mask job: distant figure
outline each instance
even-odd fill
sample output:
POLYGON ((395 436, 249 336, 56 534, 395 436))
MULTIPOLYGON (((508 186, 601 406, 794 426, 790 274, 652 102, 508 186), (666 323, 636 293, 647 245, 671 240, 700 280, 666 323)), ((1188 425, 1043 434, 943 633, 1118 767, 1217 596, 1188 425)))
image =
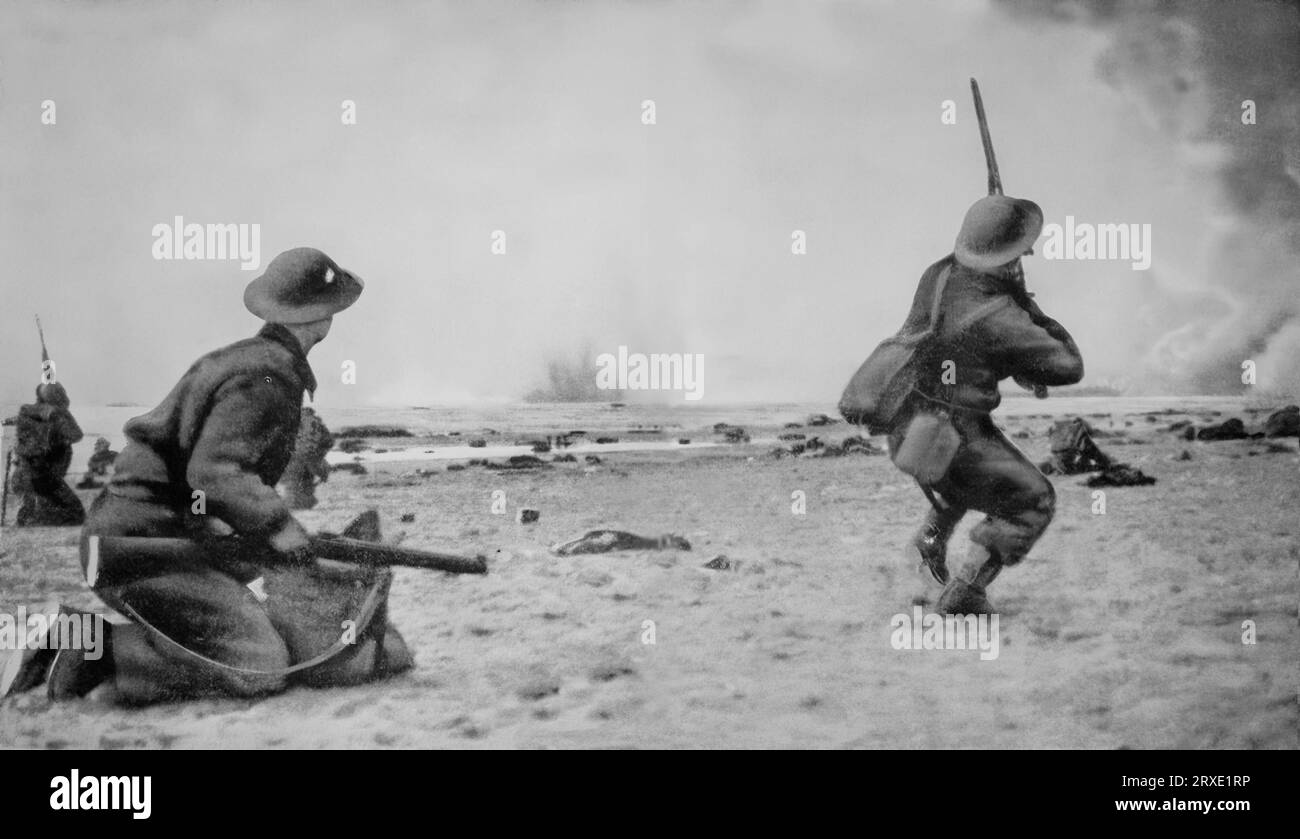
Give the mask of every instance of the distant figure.
POLYGON ((16 526, 79 526, 84 522, 85 512, 81 502, 65 481, 72 454, 72 445, 84 438, 83 432, 69 411, 70 400, 66 391, 60 383, 48 383, 37 386, 35 403, 21 406, 17 420, 15 453, 18 461, 14 490, 24 498, 16 518, 16 526))
POLYGON ((1100 450, 1091 436, 1092 430, 1084 419, 1076 417, 1055 422, 1050 432, 1051 458, 1040 465, 1040 470, 1047 474, 1073 475, 1103 470, 1111 466, 1111 459, 1100 450))
POLYGON ((76 485, 78 489, 91 489, 98 488, 103 485, 98 479, 108 477, 108 469, 116 460, 118 453, 111 450, 109 442, 106 438, 99 437, 94 444, 94 450, 87 464, 87 469, 81 481, 76 485))
POLYGON ((330 468, 324 457, 333 447, 334 438, 332 434, 312 408, 304 406, 301 410, 301 419, 292 456, 282 478, 282 483, 285 487, 285 503, 291 509, 311 509, 316 505, 315 488, 317 479, 322 482, 328 480, 330 468))

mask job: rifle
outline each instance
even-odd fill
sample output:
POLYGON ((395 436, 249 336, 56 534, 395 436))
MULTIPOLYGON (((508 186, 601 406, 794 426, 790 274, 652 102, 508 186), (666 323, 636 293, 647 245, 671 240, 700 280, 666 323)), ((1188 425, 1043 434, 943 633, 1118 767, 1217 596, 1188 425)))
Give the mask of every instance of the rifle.
MULTIPOLYGON (((1004 195, 1001 178, 992 143, 990 131, 978 82, 972 77, 970 81, 988 175, 988 193, 990 195, 1004 195)), ((1011 280, 1023 308, 1029 309, 1029 304, 1021 261, 1017 258, 1011 270, 1011 280)), ((1016 381, 1024 388, 1032 391, 1037 398, 1046 398, 1048 394, 1046 386, 1027 382, 1016 381)))
POLYGON ((41 344, 42 362, 41 368, 42 372, 41 380, 42 384, 46 383, 47 370, 50 377, 49 384, 55 381, 53 368, 47 348, 43 333, 43 329, 38 314, 35 317, 41 344))
MULTIPOLYGON (((87 540, 86 579, 91 586, 114 586, 191 567, 206 567, 257 562, 275 563, 277 554, 262 542, 239 537, 218 537, 202 539, 104 536, 90 536, 87 540)), ((325 533, 310 538, 311 549, 317 557, 352 564, 373 567, 401 566, 454 573, 487 574, 487 564, 484 555, 468 556, 407 548, 325 533)))
POLYGON ((13 450, 6 448, 5 453, 4 464, 3 487, 0 491, 0 528, 4 525, 7 509, 7 504, 10 485, 10 473, 13 456, 13 450))

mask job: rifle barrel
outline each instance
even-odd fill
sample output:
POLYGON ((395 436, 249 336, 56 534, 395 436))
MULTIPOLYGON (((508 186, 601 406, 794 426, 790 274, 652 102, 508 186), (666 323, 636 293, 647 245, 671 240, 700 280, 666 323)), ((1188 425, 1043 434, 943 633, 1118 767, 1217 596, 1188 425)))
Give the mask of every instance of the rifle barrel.
POLYGON ((988 172, 988 191, 990 195, 1003 195, 1003 189, 992 143, 991 136, 980 90, 976 79, 970 78, 971 86, 981 138, 986 159, 986 164, 988 172))
MULTIPOLYGON (((170 537, 128 537, 95 535, 87 538, 86 577, 90 585, 113 586, 190 567, 219 567, 226 563, 275 563, 275 554, 263 544, 234 537, 199 540, 170 537)), ((487 574, 487 562, 484 556, 472 557, 406 548, 341 537, 318 537, 311 538, 311 546, 318 557, 348 563, 375 566, 400 566, 459 573, 487 574)))

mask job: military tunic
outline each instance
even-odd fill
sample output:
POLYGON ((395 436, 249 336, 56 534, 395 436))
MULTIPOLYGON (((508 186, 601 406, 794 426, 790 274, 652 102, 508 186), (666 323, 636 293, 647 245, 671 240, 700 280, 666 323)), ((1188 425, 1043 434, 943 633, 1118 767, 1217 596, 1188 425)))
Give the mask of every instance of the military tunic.
POLYGON ((994 424, 989 413, 1000 404, 999 381, 1010 377, 1023 384, 1057 386, 1077 383, 1083 376, 1082 360, 1074 340, 1059 323, 1043 314, 1023 288, 1003 273, 983 273, 959 264, 951 254, 924 272, 904 329, 921 328, 929 321, 930 305, 938 275, 949 271, 940 309, 943 317, 920 360, 919 389, 894 423, 889 437, 892 450, 897 450, 910 418, 929 401, 947 406, 962 442, 944 478, 931 488, 950 508, 931 519, 944 531, 950 531, 968 510, 984 511, 986 518, 970 532, 972 541, 987 548, 1007 566, 1021 561, 1048 526, 1055 511, 1055 488, 994 424), (944 384, 946 371, 952 384, 944 384))
MULTIPOLYGON (((191 367, 156 409, 125 424, 128 443, 117 458, 113 479, 92 505, 81 542, 84 569, 88 536, 194 536, 228 527, 254 541, 275 536, 305 545, 307 536, 274 489, 287 463, 298 428, 303 393, 315 390, 315 379, 297 339, 284 327, 268 323, 256 336, 205 355, 191 367)), ((379 629, 321 666, 289 677, 284 670, 320 652, 321 642, 300 606, 316 598, 325 604, 357 597, 357 575, 343 573, 334 581, 319 568, 286 568, 251 558, 247 563, 178 568, 170 573, 95 591, 104 601, 133 620, 133 625, 116 627, 111 648, 118 692, 125 701, 139 703, 206 695, 253 695, 278 691, 294 680, 318 684, 350 684, 410 666, 411 660, 398 633, 386 625, 386 608, 381 603, 373 622, 379 629), (266 579, 268 597, 248 585, 266 579)), ((381 571, 367 578, 386 600, 389 572, 381 571)))

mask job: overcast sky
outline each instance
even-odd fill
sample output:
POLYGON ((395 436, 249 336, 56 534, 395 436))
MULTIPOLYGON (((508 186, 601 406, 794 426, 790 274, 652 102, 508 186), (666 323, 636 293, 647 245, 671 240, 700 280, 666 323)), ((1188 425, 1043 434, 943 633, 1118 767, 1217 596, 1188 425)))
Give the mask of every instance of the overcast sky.
POLYGON ((154 260, 151 229, 179 214, 192 223, 260 223, 263 265, 284 248, 315 245, 366 280, 366 292, 311 357, 325 398, 336 404, 414 404, 514 398, 542 382, 547 357, 591 350, 704 353, 706 400, 833 400, 871 347, 900 324, 923 268, 950 252, 963 212, 986 189, 983 159, 967 79, 981 81, 1007 192, 1035 199, 1052 220, 1152 223, 1154 267, 1137 273, 1124 262, 1026 264, 1040 304, 1075 332, 1092 381, 1150 379, 1141 358, 1154 339, 1214 297, 1193 293, 1217 223, 1213 183, 1175 151, 1177 140, 1132 94, 1100 79, 1096 65, 1108 37, 1090 26, 1045 24, 981 3, 718 3, 6 3, 0 38, 0 359, 0 403, 24 400, 37 381, 39 352, 31 316, 38 311, 73 402, 157 401, 197 355, 254 332, 259 324, 241 305, 242 288, 257 275, 231 262, 154 260), (807 231, 808 255, 789 252, 795 229, 807 231), (340 384, 342 361, 357 362, 357 385, 340 384), (657 125, 641 124, 641 102, 655 100, 657 125), (357 125, 339 120, 344 99, 356 101, 357 125), (957 103, 957 125, 941 123, 941 102, 957 103), (491 254, 493 230, 506 231, 506 255, 491 254), (40 123, 46 99, 56 102, 57 124, 40 123))

